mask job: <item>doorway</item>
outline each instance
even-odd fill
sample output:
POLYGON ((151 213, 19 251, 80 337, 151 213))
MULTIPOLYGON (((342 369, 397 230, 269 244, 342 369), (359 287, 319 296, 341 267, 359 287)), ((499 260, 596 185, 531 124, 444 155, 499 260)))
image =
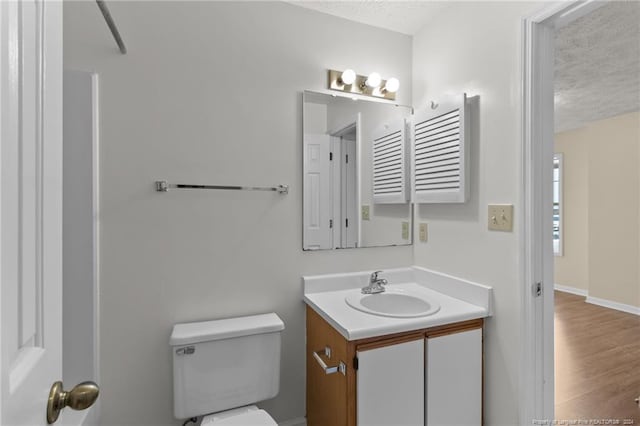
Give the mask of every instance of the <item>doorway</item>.
POLYGON ((359 114, 355 119, 339 129, 330 132, 331 140, 331 151, 333 159, 330 163, 333 184, 331 197, 333 201, 333 216, 336 223, 333 227, 333 241, 339 243, 339 248, 354 248, 360 246, 359 235, 359 222, 357 211, 360 204, 357 161, 358 157, 359 139, 358 126, 360 118, 359 114))
POLYGON ((640 185, 640 4, 633 2, 609 2, 564 25, 556 25, 554 35, 554 139, 555 145, 554 186, 555 380, 555 412, 557 421, 601 419, 622 424, 640 421, 640 409, 633 399, 640 393, 640 360, 637 356, 640 344, 640 307, 640 288, 638 264, 640 241, 640 213, 638 206, 640 185), (614 204, 616 220, 608 220, 614 204))
MULTIPOLYGON (((563 236, 562 224, 567 225, 567 218, 554 218, 553 191, 554 149, 554 36, 557 30, 591 13, 607 3, 585 2, 575 2, 570 4, 548 5, 541 12, 524 19, 524 83, 523 164, 524 209, 522 216, 524 226, 523 263, 522 268, 525 285, 523 301, 524 342, 522 364, 522 375, 525 383, 522 394, 523 409, 522 424, 549 424, 553 419, 577 421, 586 419, 563 419, 554 415, 555 401, 554 383, 559 371, 553 371, 561 365, 554 365, 554 233, 554 225, 559 228, 555 236, 563 236)), ((566 252, 567 246, 557 241, 556 246, 566 252)), ((619 421, 621 425, 625 419, 619 418, 610 421, 619 421)), ((567 158, 566 153, 563 160, 566 168, 567 158)), ((629 369, 634 372, 638 371, 637 366, 629 369)), ((635 404, 632 397, 627 404, 635 404)), ((594 412, 584 414, 589 417, 594 412)))

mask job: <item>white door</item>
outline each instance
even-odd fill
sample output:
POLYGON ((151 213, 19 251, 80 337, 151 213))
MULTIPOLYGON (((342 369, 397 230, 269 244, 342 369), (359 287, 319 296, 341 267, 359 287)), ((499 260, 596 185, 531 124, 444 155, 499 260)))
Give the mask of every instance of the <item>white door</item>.
POLYGON ((341 178, 341 216, 343 219, 341 222, 343 227, 341 246, 343 248, 352 248, 358 246, 358 227, 359 216, 357 212, 358 208, 357 199, 357 183, 356 160, 356 141, 341 137, 341 156, 340 160, 341 178))
POLYGON ((368 348, 358 347, 357 352, 358 366, 357 373, 357 420, 358 426, 424 426, 425 383, 424 378, 424 339, 418 338, 417 340, 381 347, 368 348))
POLYGON ((304 151, 304 163, 303 190, 304 203, 303 234, 303 246, 304 250, 328 249, 333 248, 333 238, 331 226, 332 214, 331 195, 330 136, 319 134, 305 134, 303 147, 304 151))
POLYGON ((482 424, 482 329, 467 331, 426 339, 426 365, 427 371, 426 378, 427 386, 426 405, 427 425, 452 426, 477 426, 482 424))
POLYGON ((332 237, 336 248, 353 248, 358 246, 358 217, 356 213, 357 205, 356 147, 354 136, 350 134, 350 138, 343 136, 330 136, 331 151, 333 160, 330 162, 331 188, 329 197, 332 201, 331 217, 333 221, 333 228, 332 237))
POLYGON ((24 0, 0 3, 0 283, 0 424, 5 425, 46 425, 46 406, 51 385, 62 376, 62 3, 54 1, 24 0))

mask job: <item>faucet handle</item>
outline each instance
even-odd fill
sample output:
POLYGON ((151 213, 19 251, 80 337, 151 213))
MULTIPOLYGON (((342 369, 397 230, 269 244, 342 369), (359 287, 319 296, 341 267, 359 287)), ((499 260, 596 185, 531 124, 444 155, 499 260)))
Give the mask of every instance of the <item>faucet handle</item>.
POLYGON ((378 274, 384 272, 380 270, 379 270, 377 271, 376 271, 371 274, 371 278, 370 278, 372 282, 378 280, 378 274))

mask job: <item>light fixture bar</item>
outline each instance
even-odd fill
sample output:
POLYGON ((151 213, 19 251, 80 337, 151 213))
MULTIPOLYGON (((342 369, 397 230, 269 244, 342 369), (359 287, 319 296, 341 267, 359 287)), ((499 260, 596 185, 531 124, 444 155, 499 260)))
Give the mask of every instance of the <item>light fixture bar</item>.
POLYGON ((351 84, 345 84, 342 80, 343 71, 332 70, 328 70, 328 85, 329 89, 347 93, 369 96, 382 99, 392 100, 396 100, 396 93, 388 91, 385 88, 387 81, 382 79, 378 86, 372 88, 367 86, 366 83, 368 76, 365 76, 356 74, 355 81, 351 84))

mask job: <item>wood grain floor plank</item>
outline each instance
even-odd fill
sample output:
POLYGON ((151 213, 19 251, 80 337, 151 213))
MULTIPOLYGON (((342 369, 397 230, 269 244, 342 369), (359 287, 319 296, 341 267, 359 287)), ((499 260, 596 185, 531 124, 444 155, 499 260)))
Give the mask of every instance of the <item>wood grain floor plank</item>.
POLYGON ((622 312, 586 303, 585 297, 555 291, 555 407, 557 420, 618 420, 620 425, 627 424, 640 424, 640 408, 633 399, 640 395, 640 317, 622 312))

